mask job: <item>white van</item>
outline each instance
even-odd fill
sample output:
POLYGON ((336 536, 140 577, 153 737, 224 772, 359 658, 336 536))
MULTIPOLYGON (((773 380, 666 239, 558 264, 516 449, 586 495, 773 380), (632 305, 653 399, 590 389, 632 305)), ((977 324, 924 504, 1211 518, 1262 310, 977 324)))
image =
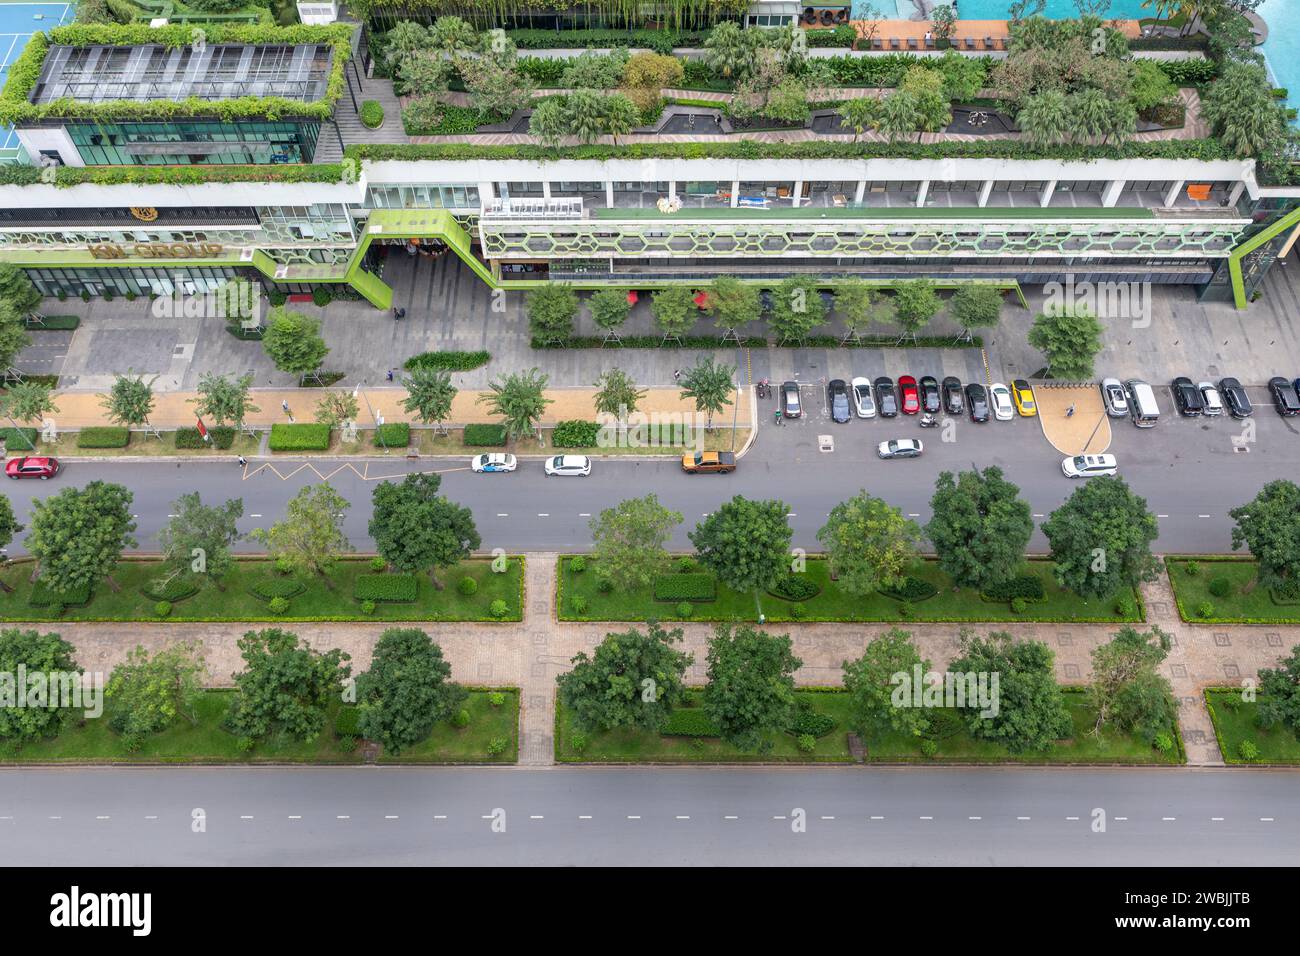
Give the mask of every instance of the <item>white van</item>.
POLYGON ((1133 379, 1125 383, 1129 398, 1129 407, 1131 416, 1135 425, 1141 428, 1154 427, 1159 420, 1160 411, 1156 401, 1155 393, 1149 384, 1141 380, 1133 379))
POLYGON ((1109 475, 1115 475, 1117 471, 1117 461, 1114 455, 1108 454, 1097 454, 1066 457, 1062 463, 1062 470, 1064 475, 1069 478, 1082 478, 1109 475))

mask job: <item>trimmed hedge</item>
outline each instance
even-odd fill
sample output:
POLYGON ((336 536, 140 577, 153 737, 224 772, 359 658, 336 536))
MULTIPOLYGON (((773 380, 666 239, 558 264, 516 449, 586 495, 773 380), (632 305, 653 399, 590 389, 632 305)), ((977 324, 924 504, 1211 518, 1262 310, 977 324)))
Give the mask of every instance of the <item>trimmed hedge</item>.
POLYGON ((708 31, 683 32, 666 30, 577 29, 560 31, 545 29, 519 29, 506 31, 507 35, 519 49, 600 49, 626 48, 649 49, 662 54, 672 53, 675 48, 701 48, 708 37, 708 31))
POLYGON ((404 363, 404 368, 408 371, 419 369, 431 369, 449 371, 469 371, 487 364, 491 357, 488 351, 453 351, 423 352, 410 357, 404 363))
POLYGON ((821 588, 814 582, 806 578, 793 574, 789 574, 775 581, 772 587, 768 589, 771 594, 782 599, 790 601, 804 601, 816 596, 821 588))
POLYGON ((25 327, 30 331, 68 331, 78 329, 80 322, 80 317, 75 315, 44 315, 39 323, 29 318, 25 322, 25 327))
POLYGON ((579 420, 566 420, 558 423, 553 430, 551 440, 553 446, 559 448, 584 448, 595 447, 600 430, 600 426, 595 422, 579 420))
POLYGON ((141 588, 141 593, 150 600, 174 603, 194 595, 199 591, 199 585, 190 577, 182 575, 175 575, 168 577, 161 577, 153 580, 141 588))
POLYGON ((76 444, 78 448, 97 449, 106 449, 125 448, 130 442, 130 432, 127 427, 111 426, 84 427, 78 434, 76 444))
POLYGON ((68 606, 81 606, 86 604, 90 601, 92 594, 91 585, 84 585, 73 589, 67 592, 59 592, 51 589, 43 579, 38 578, 34 584, 28 599, 29 604, 36 607, 45 607, 55 604, 60 604, 68 606))
POLYGON ((375 447, 399 448, 404 449, 410 444, 410 424, 403 422, 397 423, 385 423, 375 430, 373 440, 375 447))
POLYGON ((938 592, 938 588, 930 582, 910 576, 907 576, 897 589, 882 589, 881 593, 900 602, 919 602, 934 597, 938 592))
POLYGON ((1041 579, 1033 575, 1018 575, 1000 583, 989 586, 980 593, 984 600, 997 603, 1008 602, 1021 598, 1027 601, 1038 602, 1046 599, 1046 595, 1041 579))
POLYGON ((37 440, 38 432, 37 428, 27 427, 16 428, 3 426, 0 430, 0 441, 5 442, 6 450, 10 452, 21 451, 29 451, 33 449, 37 440))
POLYGON ((721 733, 701 708, 676 708, 670 712, 668 721, 662 732, 662 736, 699 737, 718 737, 721 733))
POLYGON ((462 441, 466 446, 485 447, 498 447, 506 445, 506 430, 504 426, 499 424, 469 424, 463 428, 462 441))
POLYGON ((278 598, 288 599, 306 591, 306 585, 294 577, 278 576, 268 576, 251 581, 247 589, 256 597, 268 601, 278 598))
POLYGON ((369 600, 379 602, 406 603, 417 601, 418 595, 418 579, 412 574, 368 574, 357 576, 354 585, 354 597, 359 601, 369 600))
POLYGON ((667 602, 690 601, 711 601, 716 599, 716 581, 711 573, 702 572, 668 574, 657 576, 654 583, 654 600, 667 602))
POLYGON ((232 447, 235 437, 235 429, 231 426, 213 426, 207 429, 212 442, 205 442, 199 431, 196 427, 187 427, 178 429, 175 433, 175 446, 179 449, 200 449, 210 447, 224 450, 232 447))
POLYGON ((385 117, 383 105, 375 100, 367 100, 362 102, 359 114, 362 123, 369 129, 376 129, 382 126, 385 117))
MULTIPOLYGON (((803 340, 802 347, 834 349, 844 348, 981 348, 983 344, 981 336, 972 336, 971 341, 955 340, 950 336, 920 336, 900 342, 895 336, 862 336, 859 341, 845 341, 832 336, 810 336, 803 340)), ((724 342, 721 336, 683 336, 680 344, 665 345, 662 336, 622 336, 619 342, 619 348, 688 349, 707 349, 712 350, 730 347, 731 341, 724 342)), ((598 337, 575 336, 567 339, 553 340, 532 339, 530 344, 533 349, 598 349, 607 347, 605 340, 598 337)), ((767 348, 779 345, 778 341, 761 336, 748 336, 740 338, 741 348, 767 348)), ((832 289, 836 284, 836 280, 816 280, 820 284, 832 289)))
POLYGON ((353 705, 344 705, 339 708, 335 715, 334 728, 335 735, 340 738, 347 737, 360 738, 359 709, 353 705))
POLYGON ((331 428, 328 424, 310 423, 280 424, 272 424, 268 447, 273 451, 329 450, 331 428))

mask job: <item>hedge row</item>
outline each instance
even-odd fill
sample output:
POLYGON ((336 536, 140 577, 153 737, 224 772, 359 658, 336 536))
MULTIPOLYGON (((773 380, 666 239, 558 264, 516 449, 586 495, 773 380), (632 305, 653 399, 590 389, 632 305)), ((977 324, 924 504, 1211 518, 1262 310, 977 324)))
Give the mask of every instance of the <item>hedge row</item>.
MULTIPOLYGON (((801 348, 979 348, 983 346, 982 337, 973 335, 969 341, 947 336, 920 336, 900 341, 897 336, 862 336, 858 342, 846 342, 835 336, 809 336, 802 341, 801 348)), ((719 336, 683 336, 680 342, 665 346, 663 336, 622 336, 618 347, 632 348, 722 349, 734 347, 734 340, 724 340, 719 336)), ((595 349, 608 347, 603 338, 575 336, 567 339, 546 341, 536 338, 531 341, 532 349, 595 349)), ((782 343, 759 336, 740 337, 741 348, 768 348, 783 344, 788 347, 791 343, 782 343)))
POLYGON ((295 577, 285 576, 266 576, 256 578, 249 583, 248 589, 254 596, 268 601, 277 597, 290 598, 306 590, 306 586, 295 577))
POLYGON ((410 372, 419 369, 432 369, 450 371, 469 371, 485 365, 490 359, 490 352, 481 351, 442 351, 421 353, 407 359, 403 367, 410 372))
POLYGON ((328 450, 330 443, 330 425, 315 423, 280 424, 272 424, 268 447, 273 451, 328 450))
POLYGON ((658 601, 674 602, 683 601, 711 601, 716 599, 716 580, 712 574, 704 572, 692 572, 661 575, 656 577, 654 583, 654 598, 658 601))
POLYGON ((566 420, 557 423, 552 433, 551 442, 554 447, 561 448, 588 448, 596 446, 600 430, 600 426, 595 422, 579 420, 566 420))
POLYGON ((396 448, 403 449, 410 444, 410 427, 408 423, 400 422, 398 423, 386 423, 378 427, 374 432, 374 447, 396 448))
POLYGON ((359 601, 369 600, 379 602, 408 603, 416 601, 418 596, 418 581, 414 575, 404 574, 363 574, 356 577, 354 585, 354 597, 359 601))
POLYGON ((82 606, 88 603, 91 597, 91 586, 87 584, 73 588, 66 592, 59 592, 49 588, 43 579, 38 578, 34 583, 28 599, 29 604, 36 607, 45 607, 57 604, 68 606, 82 606))
POLYGON ((720 737, 720 732, 701 708, 676 708, 671 711, 666 725, 662 732, 662 736, 701 737, 720 737))
POLYGON ((1047 595, 1041 579, 1034 575, 1018 575, 1003 582, 987 586, 981 593, 982 600, 998 603, 1009 602, 1019 598, 1029 601, 1044 601, 1047 595))
POLYGON ((30 451, 35 445, 38 433, 36 428, 28 427, 16 428, 3 426, 0 430, 0 441, 4 441, 7 452, 24 451, 30 451))
POLYGON ((212 442, 205 442, 197 427, 187 427, 178 429, 175 433, 175 446, 179 449, 200 449, 210 447, 224 450, 232 447, 235 436, 235 429, 231 426, 213 426, 207 429, 212 442))
POLYGON ((94 449, 108 449, 125 448, 130 440, 130 432, 128 428, 116 426, 97 426, 84 428, 78 433, 76 444, 78 448, 94 449))
POLYGON ((462 437, 463 445, 479 447, 500 447, 506 445, 506 431, 504 426, 499 424, 469 424, 464 427, 462 437))
POLYGON ((189 576, 174 575, 160 577, 146 583, 140 590, 143 595, 153 601, 166 601, 174 603, 189 597, 197 593, 199 589, 198 584, 189 576))

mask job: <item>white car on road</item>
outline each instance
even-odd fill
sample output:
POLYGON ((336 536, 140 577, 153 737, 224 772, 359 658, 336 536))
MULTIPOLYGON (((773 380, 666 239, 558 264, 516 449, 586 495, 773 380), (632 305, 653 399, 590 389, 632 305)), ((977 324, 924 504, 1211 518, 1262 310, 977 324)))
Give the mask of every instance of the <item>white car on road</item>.
POLYGON ((1010 421, 1014 416, 1013 404, 1010 391, 1005 384, 999 382, 992 385, 990 390, 992 410, 995 418, 1000 421, 1010 421))
POLYGON ((857 416, 866 419, 874 418, 877 413, 870 380, 864 377, 854 377, 851 381, 851 392, 857 416))
POLYGON ((898 459, 919 457, 923 452, 923 444, 919 439, 901 438, 880 442, 878 446, 878 457, 882 459, 898 459))
POLYGON ((1083 478, 1099 476, 1112 476, 1117 474, 1117 460, 1115 456, 1110 454, 1097 454, 1066 457, 1062 462, 1062 470, 1064 475, 1069 478, 1083 478))
POLYGON ((545 473, 549 476, 586 476, 590 474, 592 465, 590 457, 579 455, 560 455, 548 458, 545 463, 545 473))
POLYGON ((476 473, 506 473, 516 471, 517 461, 513 454, 501 453, 486 453, 475 456, 471 461, 471 470, 476 473))

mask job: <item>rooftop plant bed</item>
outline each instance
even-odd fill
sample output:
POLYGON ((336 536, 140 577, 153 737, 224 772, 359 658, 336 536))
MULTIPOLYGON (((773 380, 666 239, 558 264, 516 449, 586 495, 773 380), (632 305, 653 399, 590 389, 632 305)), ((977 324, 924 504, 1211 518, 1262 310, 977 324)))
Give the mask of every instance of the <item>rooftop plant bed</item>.
POLYGON ((332 46, 333 54, 325 96, 316 101, 304 102, 282 97, 242 97, 225 100, 209 100, 193 97, 177 100, 83 102, 65 98, 37 105, 30 101, 51 45, 87 46, 92 45, 129 46, 146 45, 187 46, 194 41, 193 26, 177 25, 153 28, 145 24, 75 24, 52 29, 48 34, 35 33, 21 56, 9 68, 7 81, 0 95, 0 123, 14 125, 28 124, 49 118, 76 118, 98 120, 157 120, 175 117, 209 117, 218 119, 298 117, 325 120, 332 116, 334 104, 344 90, 344 69, 350 55, 351 25, 279 27, 261 24, 209 25, 204 27, 208 44, 289 45, 316 43, 332 46))

